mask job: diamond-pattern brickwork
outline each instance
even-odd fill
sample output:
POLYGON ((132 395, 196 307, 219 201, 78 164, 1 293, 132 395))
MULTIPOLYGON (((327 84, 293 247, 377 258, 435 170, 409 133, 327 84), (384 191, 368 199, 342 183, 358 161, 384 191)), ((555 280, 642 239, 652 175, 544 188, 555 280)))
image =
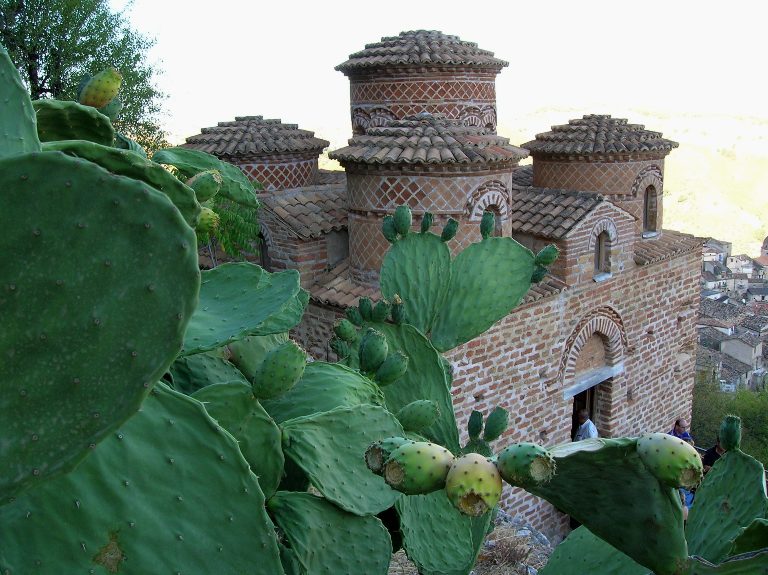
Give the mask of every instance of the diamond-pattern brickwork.
POLYGON ((239 164, 240 169, 252 180, 261 183, 265 191, 277 191, 308 186, 314 183, 318 174, 318 161, 314 158, 310 160, 299 160, 291 162, 272 162, 266 161, 255 164, 239 164))
POLYGON ((379 272, 384 256, 390 245, 381 232, 381 225, 384 214, 362 213, 350 210, 348 217, 350 250, 349 261, 350 274, 354 282, 364 285, 377 285, 379 272))
POLYGON ((496 96, 494 79, 486 80, 455 80, 443 79, 433 80, 425 78, 403 81, 388 80, 373 82, 350 82, 350 98, 352 105, 368 103, 420 102, 443 101, 470 101, 495 103, 496 96))
POLYGON ((463 125, 481 127, 495 133, 497 122, 497 116, 495 104, 470 102, 466 103, 457 102, 453 103, 449 102, 429 103, 422 102, 420 103, 392 104, 393 105, 370 104, 353 106, 351 110, 353 133, 357 135, 365 132, 367 128, 385 125, 389 120, 406 118, 425 112, 441 115, 450 120, 460 120, 463 125))
POLYGON ((652 166, 663 176, 663 161, 657 160, 626 162, 556 162, 535 158, 533 165, 533 183, 535 187, 596 192, 607 196, 628 195, 632 193, 634 183, 643 170, 652 166))

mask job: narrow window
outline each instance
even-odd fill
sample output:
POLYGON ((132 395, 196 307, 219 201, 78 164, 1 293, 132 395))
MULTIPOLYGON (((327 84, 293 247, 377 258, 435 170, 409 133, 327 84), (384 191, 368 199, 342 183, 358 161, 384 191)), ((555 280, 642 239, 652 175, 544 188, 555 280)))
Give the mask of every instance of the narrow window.
POLYGON ((594 271, 595 275, 605 273, 610 273, 609 244, 609 236, 607 231, 603 231, 598 236, 595 243, 594 264, 594 271))
POLYGON ((657 214, 658 210, 657 203, 657 193, 655 187, 651 185, 646 188, 644 196, 643 223, 643 231, 646 233, 650 233, 657 232, 657 214))

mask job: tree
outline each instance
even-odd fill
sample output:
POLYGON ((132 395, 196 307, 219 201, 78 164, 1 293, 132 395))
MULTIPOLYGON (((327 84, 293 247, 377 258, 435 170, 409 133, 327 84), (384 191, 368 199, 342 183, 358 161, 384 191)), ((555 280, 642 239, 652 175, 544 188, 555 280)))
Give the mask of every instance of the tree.
POLYGON ((112 12, 106 0, 0 0, 0 41, 4 44, 34 99, 47 98, 76 99, 79 81, 87 74, 94 74, 111 65, 121 72, 124 80, 119 94, 124 107, 114 127, 150 150, 166 146, 165 134, 158 124, 158 115, 161 110, 160 103, 164 96, 152 83, 157 70, 146 61, 146 54, 155 42, 131 29, 122 13, 112 12))

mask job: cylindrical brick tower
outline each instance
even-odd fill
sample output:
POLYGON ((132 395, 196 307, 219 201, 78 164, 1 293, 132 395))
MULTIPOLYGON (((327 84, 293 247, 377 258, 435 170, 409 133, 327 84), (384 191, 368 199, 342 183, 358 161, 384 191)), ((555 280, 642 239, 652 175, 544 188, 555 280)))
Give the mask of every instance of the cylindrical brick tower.
POLYGON ((347 147, 332 152, 328 155, 342 164, 347 172, 348 198, 348 223, 350 250, 349 267, 352 280, 361 285, 376 286, 383 257, 389 245, 381 233, 382 218, 404 203, 412 209, 416 230, 425 211, 434 213, 437 233, 450 216, 464 223, 472 221, 474 225, 461 225, 456 240, 450 243, 453 250, 460 250, 469 243, 480 239, 478 223, 485 209, 496 212, 498 233, 503 233, 509 211, 509 190, 512 184, 512 172, 520 160, 527 156, 527 152, 510 144, 508 139, 489 133, 483 128, 462 125, 459 120, 450 120, 424 113, 402 120, 392 120, 382 127, 369 127, 365 134, 352 137, 347 147))
POLYGON ((462 124, 480 127, 495 133, 497 123, 495 77, 508 63, 495 57, 492 52, 478 48, 476 43, 462 41, 457 37, 434 31, 419 30, 399 33, 396 37, 385 37, 379 42, 366 45, 365 49, 351 55, 347 61, 337 66, 336 70, 343 72, 350 79, 350 104, 353 134, 362 134, 366 128, 380 126, 392 119, 400 119, 423 112, 442 114, 447 118, 460 120, 462 124))
POLYGON ((237 166, 251 179, 262 184, 264 191, 271 192, 308 186, 315 182, 318 172, 318 156, 330 142, 314 137, 314 132, 298 129, 296 124, 283 124, 277 119, 265 119, 261 116, 242 116, 230 122, 220 122, 217 126, 203 129, 201 134, 187 138, 185 146, 209 153, 237 166))
POLYGON ((537 187, 595 192, 602 194, 614 204, 635 216, 637 236, 647 238, 658 236, 662 230, 664 158, 678 143, 663 138, 661 133, 647 130, 641 125, 629 124, 626 119, 613 118, 609 115, 587 115, 582 118, 569 121, 566 125, 553 126, 552 131, 536 135, 536 139, 521 145, 532 153, 533 161, 533 185, 537 187))

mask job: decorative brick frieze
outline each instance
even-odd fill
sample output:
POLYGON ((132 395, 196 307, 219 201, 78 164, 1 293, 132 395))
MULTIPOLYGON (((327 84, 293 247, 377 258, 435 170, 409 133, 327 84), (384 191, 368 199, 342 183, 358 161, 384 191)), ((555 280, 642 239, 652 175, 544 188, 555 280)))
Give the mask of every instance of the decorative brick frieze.
POLYGON ((318 172, 318 161, 316 156, 309 159, 300 159, 300 158, 276 161, 271 159, 262 159, 255 163, 239 163, 238 167, 253 181, 259 182, 265 190, 271 192, 308 186, 315 182, 318 172))

